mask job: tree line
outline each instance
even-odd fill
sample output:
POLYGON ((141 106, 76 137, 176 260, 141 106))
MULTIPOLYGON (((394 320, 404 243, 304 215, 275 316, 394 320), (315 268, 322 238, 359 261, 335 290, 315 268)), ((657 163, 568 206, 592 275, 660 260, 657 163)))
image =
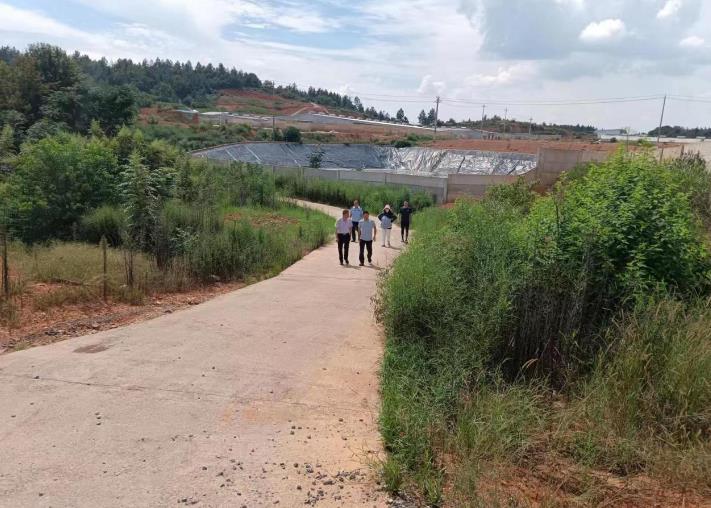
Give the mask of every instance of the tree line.
POLYGON ((711 128, 708 127, 704 128, 699 127, 693 128, 687 128, 679 126, 674 126, 666 125, 661 128, 662 129, 656 128, 648 132, 648 136, 656 136, 659 134, 664 137, 685 137, 689 138, 704 137, 711 137, 711 128))
POLYGON ((122 125, 131 125, 136 118, 138 107, 160 102, 180 104, 191 107, 206 107, 210 105, 211 97, 221 89, 257 89, 287 98, 312 102, 328 107, 349 111, 369 119, 409 123, 401 107, 395 115, 370 107, 365 107, 360 99, 319 88, 299 89, 296 84, 282 86, 270 81, 263 81, 255 74, 219 65, 174 61, 163 59, 135 62, 129 59, 120 59, 110 63, 106 58, 94 59, 76 52, 70 55, 59 47, 37 42, 22 52, 10 46, 0 47, 0 126, 10 126, 16 149, 25 138, 33 141, 64 131, 88 133, 93 120, 105 134, 114 135, 122 125))

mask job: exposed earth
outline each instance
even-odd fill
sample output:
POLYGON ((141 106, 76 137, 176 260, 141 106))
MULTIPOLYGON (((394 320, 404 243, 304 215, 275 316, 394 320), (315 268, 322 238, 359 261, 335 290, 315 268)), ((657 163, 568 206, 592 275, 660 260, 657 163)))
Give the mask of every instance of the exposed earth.
MULTIPOLYGON (((377 425, 378 371, 382 350, 382 335, 374 321, 371 299, 379 271, 392 261, 401 247, 394 231, 392 249, 375 248, 375 266, 358 267, 353 252, 350 267, 339 266, 333 243, 313 252, 276 277, 149 321, 0 356, 0 438, 3 444, 0 465, 0 499, 3 506, 304 506, 384 506, 392 502, 379 486, 372 467, 382 455, 377 425)), ((336 215, 340 210, 322 205, 322 209, 336 215)))

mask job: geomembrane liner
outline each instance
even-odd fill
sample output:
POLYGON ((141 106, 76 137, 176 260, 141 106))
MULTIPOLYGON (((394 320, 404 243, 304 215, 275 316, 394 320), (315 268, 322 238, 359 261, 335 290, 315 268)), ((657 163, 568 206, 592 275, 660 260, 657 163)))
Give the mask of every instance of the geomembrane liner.
POLYGON ((442 176, 452 173, 498 175, 519 175, 534 169, 537 163, 537 156, 529 154, 492 152, 472 150, 452 150, 415 147, 401 148, 363 144, 326 144, 270 143, 241 143, 197 151, 192 156, 217 160, 246 162, 272 166, 309 167, 312 155, 320 151, 322 155, 320 167, 324 169, 368 169, 389 170, 396 173, 442 176))

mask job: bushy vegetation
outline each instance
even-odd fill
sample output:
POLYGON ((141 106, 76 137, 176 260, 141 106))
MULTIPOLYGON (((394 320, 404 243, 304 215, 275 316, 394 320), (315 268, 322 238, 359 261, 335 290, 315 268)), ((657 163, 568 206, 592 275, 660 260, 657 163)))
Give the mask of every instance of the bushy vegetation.
POLYGON ((385 204, 389 204, 397 210, 404 201, 409 201, 410 205, 418 211, 433 205, 433 201, 431 196, 423 192, 413 192, 404 187, 397 187, 364 183, 322 180, 315 178, 304 178, 297 174, 282 174, 276 176, 276 184, 285 194, 308 200, 346 208, 351 206, 354 200, 359 200, 362 207, 372 213, 381 210, 385 204))
POLYGON ((618 154, 606 163, 593 166, 562 183, 547 197, 536 197, 524 183, 493 190, 482 203, 459 201, 451 211, 429 210, 418 221, 418 234, 381 284, 378 309, 389 334, 382 374, 383 402, 380 425, 390 455, 385 469, 389 484, 418 492, 428 503, 441 503, 444 490, 455 505, 481 504, 479 482, 497 469, 546 460, 542 449, 587 467, 604 468, 616 474, 644 473, 709 491, 711 456, 711 348, 709 298, 711 291, 711 256, 700 216, 708 198, 709 173, 701 173, 690 159, 662 165, 649 156, 618 154))
POLYGON ((255 136, 251 126, 244 124, 232 124, 217 126, 206 125, 192 126, 181 126, 148 124, 140 126, 146 141, 162 140, 186 151, 191 151, 225 144, 236 143, 251 139, 255 136))
MULTIPOLYGON (((277 194, 274 177, 257 166, 238 163, 222 165, 191 158, 161 140, 147 141, 141 131, 123 128, 112 138, 100 133, 87 137, 63 133, 23 144, 19 153, 6 159, 13 170, 0 177, 0 227, 5 228, 16 242, 9 260, 14 285, 13 298, 20 296, 28 282, 56 281, 68 285, 54 296, 42 295, 41 307, 98 298, 98 285, 102 278, 100 241, 107 239, 110 263, 121 262, 121 270, 109 267, 109 297, 138 303, 151 292, 184 290, 203 283, 250 279, 276 273, 325 242, 334 222, 324 214, 304 210, 284 202, 277 194)), ((3 302, 5 311, 12 310, 3 302)))

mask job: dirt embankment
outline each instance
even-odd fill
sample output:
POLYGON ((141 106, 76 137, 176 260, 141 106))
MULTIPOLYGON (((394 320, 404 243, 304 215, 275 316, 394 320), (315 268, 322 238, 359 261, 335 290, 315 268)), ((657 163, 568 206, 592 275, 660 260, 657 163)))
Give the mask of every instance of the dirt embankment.
POLYGON ((438 140, 427 144, 427 146, 444 149, 476 150, 500 152, 510 152, 536 154, 540 148, 550 148, 572 150, 598 151, 611 152, 616 150, 619 145, 615 143, 596 143, 569 141, 547 141, 525 140, 490 140, 468 139, 448 139, 446 140, 438 140))
POLYGON ((216 103, 219 109, 234 112, 238 112, 271 115, 290 115, 302 113, 319 113, 330 114, 329 108, 310 102, 287 98, 259 91, 251 90, 226 89, 220 91, 216 103))

